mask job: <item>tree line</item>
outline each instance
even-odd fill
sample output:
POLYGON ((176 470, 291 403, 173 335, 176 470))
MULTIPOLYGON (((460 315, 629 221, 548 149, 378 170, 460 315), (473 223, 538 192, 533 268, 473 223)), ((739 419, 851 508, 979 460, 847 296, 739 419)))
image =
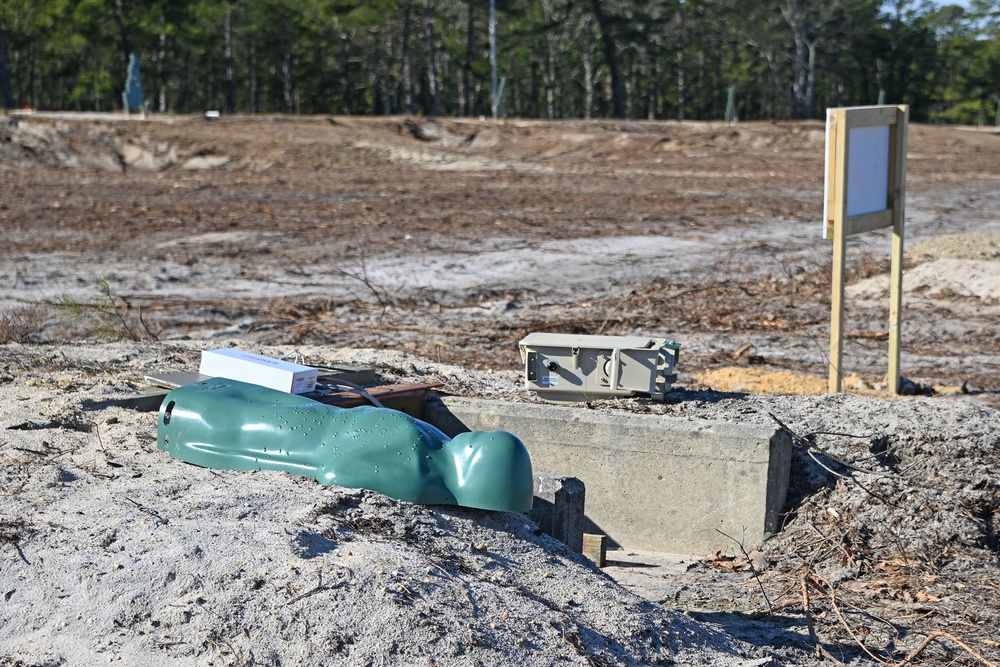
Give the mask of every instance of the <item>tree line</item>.
POLYGON ((192 113, 213 109, 224 113, 490 115, 542 118, 721 119, 727 112, 742 119, 820 118, 825 107, 907 102, 914 120, 993 124, 1000 94, 1000 0, 970 0, 969 6, 931 4, 924 0, 400 0, 4 0, 0 3, 0 86, 5 107, 77 110, 120 110, 129 54, 137 54, 147 106, 154 112, 192 113), (503 95, 494 100, 494 70, 503 95))

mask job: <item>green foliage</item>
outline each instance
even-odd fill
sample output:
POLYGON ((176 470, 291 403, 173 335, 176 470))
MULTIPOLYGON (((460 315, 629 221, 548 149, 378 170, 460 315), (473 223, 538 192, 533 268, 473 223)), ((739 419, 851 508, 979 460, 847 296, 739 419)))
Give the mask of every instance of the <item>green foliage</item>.
POLYGON ((79 74, 74 87, 70 92, 67 99, 69 105, 76 108, 86 107, 100 109, 102 108, 101 102, 112 97, 113 89, 111 75, 107 70, 91 67, 79 74))
POLYGON ((995 103, 991 105, 983 101, 977 100, 967 100, 954 103, 943 110, 934 114, 934 120, 942 121, 959 124, 974 125, 993 124, 996 107, 995 103))
POLYGON ((121 340, 126 339, 137 341, 147 338, 157 340, 157 334, 151 330, 143 318, 141 308, 135 318, 131 317, 129 304, 121 297, 115 294, 108 279, 101 277, 94 286, 98 296, 94 302, 84 302, 64 293, 56 299, 56 306, 70 321, 87 327, 92 333, 109 340, 121 340))
MULTIPOLYGON (((767 0, 758 4, 732 0, 497 0, 498 71, 507 81, 506 107, 510 115, 562 118, 613 114, 612 77, 620 82, 627 117, 722 119, 730 86, 735 86, 739 119, 821 116, 825 106, 873 104, 882 90, 888 103, 910 103, 912 119, 959 120, 990 102, 1000 86, 999 11, 995 0, 972 0, 970 8, 902 0, 767 0)), ((488 115, 491 96, 487 2, 466 0, 2 0, 0 22, 6 41, 11 86, 18 107, 119 109, 129 49, 138 54, 146 97, 154 102, 154 111, 199 112, 208 109, 253 113, 401 113, 413 99, 418 113, 430 113, 432 78, 440 90, 440 112, 447 115, 488 115)))

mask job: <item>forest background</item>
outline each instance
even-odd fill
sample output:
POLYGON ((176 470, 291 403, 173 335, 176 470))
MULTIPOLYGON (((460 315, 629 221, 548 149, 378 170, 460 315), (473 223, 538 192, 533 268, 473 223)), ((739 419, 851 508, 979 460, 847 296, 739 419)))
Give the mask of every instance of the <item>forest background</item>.
POLYGON ((0 4, 0 82, 4 107, 96 111, 120 109, 129 53, 137 54, 149 111, 191 113, 213 109, 226 113, 492 115, 494 68, 504 85, 499 115, 538 118, 722 119, 729 104, 733 114, 744 120, 819 117, 825 107, 891 103, 909 103, 913 120, 982 124, 1000 123, 1000 0, 971 0, 967 6, 890 0, 495 0, 495 56, 490 53, 490 4, 489 0, 3 0, 0 4))

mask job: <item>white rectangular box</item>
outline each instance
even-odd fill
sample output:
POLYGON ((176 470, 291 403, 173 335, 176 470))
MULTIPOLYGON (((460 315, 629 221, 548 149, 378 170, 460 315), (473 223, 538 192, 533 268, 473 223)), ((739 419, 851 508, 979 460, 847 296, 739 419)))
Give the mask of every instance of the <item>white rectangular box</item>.
POLYGON ((315 390, 318 374, 317 369, 231 348, 221 348, 202 352, 199 374, 213 377, 218 377, 250 383, 293 394, 307 393, 315 390))

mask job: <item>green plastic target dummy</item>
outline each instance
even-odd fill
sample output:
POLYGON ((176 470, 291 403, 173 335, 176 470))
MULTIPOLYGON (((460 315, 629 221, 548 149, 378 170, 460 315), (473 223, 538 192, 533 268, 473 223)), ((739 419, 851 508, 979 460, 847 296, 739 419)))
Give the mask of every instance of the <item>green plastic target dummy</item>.
POLYGON ((397 499, 420 504, 446 504, 493 510, 530 511, 533 494, 531 461, 524 444, 512 434, 503 431, 462 433, 451 439, 435 427, 396 410, 370 407, 338 408, 307 398, 237 381, 217 378, 176 388, 164 398, 159 412, 158 447, 178 459, 204 467, 239 470, 279 470, 313 477, 322 483, 378 491, 397 499))

